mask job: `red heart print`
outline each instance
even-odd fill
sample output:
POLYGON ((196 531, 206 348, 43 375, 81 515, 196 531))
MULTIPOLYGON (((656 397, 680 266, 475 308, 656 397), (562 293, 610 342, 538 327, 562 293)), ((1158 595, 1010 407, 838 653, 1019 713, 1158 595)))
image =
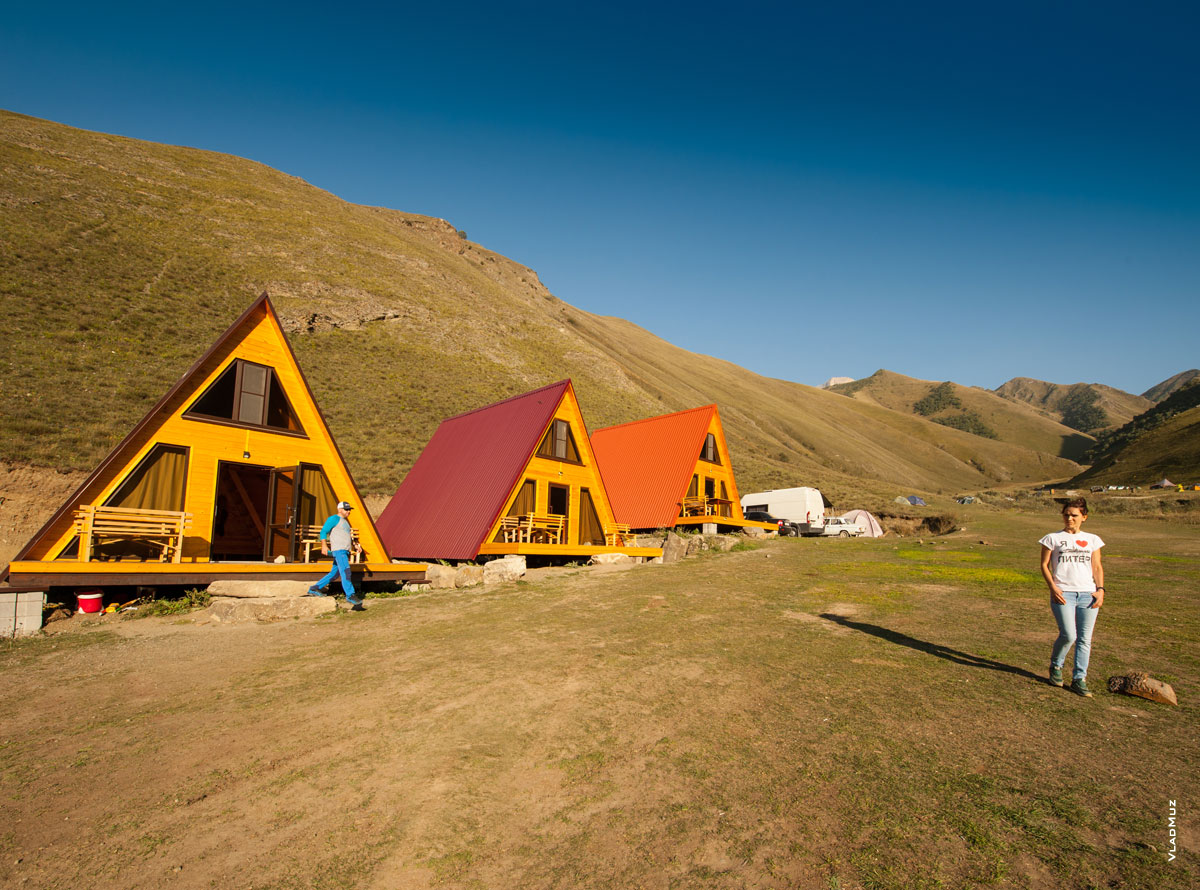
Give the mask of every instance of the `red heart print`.
POLYGON ((1082 548, 1086 548, 1088 543, 1086 540, 1081 540, 1077 539, 1075 542, 1078 546, 1082 548))

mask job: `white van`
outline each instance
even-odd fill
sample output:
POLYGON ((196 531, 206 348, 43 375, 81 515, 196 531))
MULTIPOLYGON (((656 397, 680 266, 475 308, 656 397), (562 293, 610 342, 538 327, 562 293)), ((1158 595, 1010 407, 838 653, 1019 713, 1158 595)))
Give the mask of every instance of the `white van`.
POLYGON ((807 487, 798 487, 745 494, 740 498, 743 511, 764 511, 778 518, 789 520, 799 525, 801 534, 820 534, 825 524, 825 516, 824 497, 818 489, 807 487))

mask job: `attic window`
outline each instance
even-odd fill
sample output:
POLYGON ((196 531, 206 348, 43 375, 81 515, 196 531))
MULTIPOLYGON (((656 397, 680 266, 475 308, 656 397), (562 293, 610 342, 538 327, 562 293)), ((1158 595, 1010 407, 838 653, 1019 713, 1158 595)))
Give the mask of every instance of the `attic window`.
POLYGON ((262 427, 274 430, 304 435, 304 431, 294 413, 273 368, 243 360, 237 359, 213 382, 184 414, 190 418, 222 421, 239 426, 262 427))
POLYGON ((545 458, 566 461, 576 463, 581 463, 579 452, 567 421, 555 419, 552 423, 537 451, 537 456, 545 458))
POLYGON ((708 433, 701 452, 700 459, 720 465, 719 453, 716 444, 714 434, 708 433))

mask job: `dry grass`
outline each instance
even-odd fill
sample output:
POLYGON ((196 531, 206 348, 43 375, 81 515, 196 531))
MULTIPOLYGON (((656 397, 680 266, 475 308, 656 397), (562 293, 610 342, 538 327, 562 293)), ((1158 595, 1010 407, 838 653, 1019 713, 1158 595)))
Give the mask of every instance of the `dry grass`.
POLYGON ((1110 596, 1097 631, 1093 679, 1139 667, 1174 683, 1182 705, 1174 709, 1101 692, 1087 701, 1040 682, 1054 629, 1035 567, 1037 539, 1055 517, 995 513, 973 520, 969 533, 942 539, 780 540, 762 548, 616 574, 562 573, 539 583, 368 602, 368 612, 301 623, 244 627, 197 626, 155 619, 9 646, 0 657, 0 776, 7 819, 0 837, 0 883, 44 887, 385 887, 506 888, 647 887, 1192 887, 1200 880, 1195 829, 1186 819, 1177 861, 1167 862, 1167 803, 1193 785, 1200 672, 1200 613, 1191 594, 1200 578, 1200 547, 1192 530, 1150 520, 1092 518, 1106 541, 1110 596))

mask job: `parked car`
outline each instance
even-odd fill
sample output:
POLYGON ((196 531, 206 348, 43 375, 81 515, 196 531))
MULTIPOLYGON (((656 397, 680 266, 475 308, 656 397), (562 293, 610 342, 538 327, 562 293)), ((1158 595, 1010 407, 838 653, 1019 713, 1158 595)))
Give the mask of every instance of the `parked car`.
POLYGON ((820 535, 824 536, 855 537, 863 534, 864 529, 852 521, 839 517, 827 518, 824 527, 820 530, 820 535))
POLYGON ((784 519, 780 519, 764 511, 748 511, 744 513, 746 519, 759 522, 775 523, 778 528, 778 533, 781 537, 788 536, 799 536, 799 529, 797 524, 784 519))

